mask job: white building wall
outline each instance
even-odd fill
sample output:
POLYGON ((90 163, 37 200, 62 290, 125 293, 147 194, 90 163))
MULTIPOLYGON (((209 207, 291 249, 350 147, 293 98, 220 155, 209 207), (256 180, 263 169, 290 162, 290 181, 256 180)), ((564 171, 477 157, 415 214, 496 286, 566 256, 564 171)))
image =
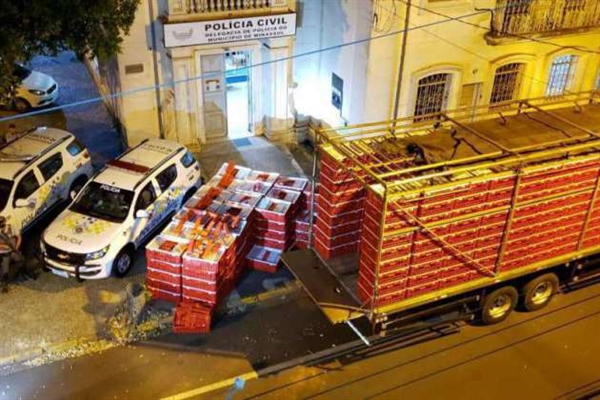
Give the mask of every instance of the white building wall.
MULTIPOLYGON (((453 0, 441 1, 413 0, 413 4, 456 18, 471 14, 465 21, 484 27, 480 28, 414 8, 411 9, 407 47, 399 98, 398 117, 413 116, 418 80, 433 73, 450 73, 452 78, 446 109, 459 108, 464 85, 481 84, 477 104, 482 105, 489 103, 496 68, 511 62, 525 63, 520 90, 517 97, 544 97, 550 68, 555 56, 575 53, 579 58, 569 91, 576 92, 593 89, 600 64, 600 56, 562 47, 581 47, 596 51, 600 50, 600 30, 540 37, 551 44, 522 40, 515 40, 497 45, 490 45, 484 40, 490 25, 490 13, 484 12, 478 13, 477 9, 494 8, 494 0, 453 0)), ((295 60, 295 77, 297 85, 295 102, 299 113, 316 116, 332 126, 342 122, 331 105, 331 71, 344 78, 344 106, 342 114, 349 123, 359 123, 392 118, 396 92, 406 5, 396 0, 375 0, 371 1, 349 0, 305 0, 302 28, 298 29, 296 48, 298 54, 320 47, 324 48, 371 37, 369 44, 354 45, 308 57, 312 62, 295 60)))
POLYGON ((157 112, 156 95, 152 88, 154 84, 154 70, 148 25, 150 21, 150 11, 148 2, 142 2, 138 8, 134 22, 129 35, 124 37, 122 46, 123 50, 117 58, 121 92, 125 93, 120 99, 122 112, 120 117, 129 145, 134 145, 146 138, 160 136, 157 112), (142 71, 126 73, 126 69, 135 66, 141 66, 142 71))

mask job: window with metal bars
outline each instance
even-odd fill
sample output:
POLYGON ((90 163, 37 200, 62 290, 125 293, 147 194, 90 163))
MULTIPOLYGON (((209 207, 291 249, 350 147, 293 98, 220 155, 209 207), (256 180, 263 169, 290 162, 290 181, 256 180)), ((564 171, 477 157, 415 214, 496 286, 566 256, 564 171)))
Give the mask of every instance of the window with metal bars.
POLYGON ((439 73, 426 76, 418 81, 418 86, 414 111, 415 121, 419 121, 437 118, 434 116, 428 114, 437 113, 443 110, 447 107, 450 86, 451 74, 447 73, 439 73))
POLYGON ((546 90, 546 96, 559 96, 567 92, 571 82, 575 68, 577 57, 573 55, 563 55, 555 58, 550 69, 546 90))
POLYGON ((524 63, 510 63, 496 69, 490 100, 490 104, 494 104, 512 100, 518 95, 522 78, 522 72, 524 68, 524 63))

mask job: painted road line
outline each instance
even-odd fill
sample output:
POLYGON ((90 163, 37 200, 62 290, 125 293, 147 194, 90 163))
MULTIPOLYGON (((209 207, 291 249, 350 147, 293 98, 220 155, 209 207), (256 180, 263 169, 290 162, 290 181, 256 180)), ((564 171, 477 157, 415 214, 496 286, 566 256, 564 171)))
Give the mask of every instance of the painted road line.
POLYGON ((255 371, 253 371, 248 373, 232 378, 222 380, 217 382, 184 392, 171 396, 162 398, 161 400, 182 400, 187 399, 198 396, 234 385, 238 379, 240 379, 245 382, 246 381, 258 378, 258 373, 255 371))

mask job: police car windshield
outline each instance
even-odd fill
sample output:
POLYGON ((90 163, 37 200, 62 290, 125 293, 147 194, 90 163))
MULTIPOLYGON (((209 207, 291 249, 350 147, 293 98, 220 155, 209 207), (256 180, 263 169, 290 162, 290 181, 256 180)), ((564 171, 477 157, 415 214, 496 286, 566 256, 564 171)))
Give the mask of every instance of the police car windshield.
POLYGON ((0 177, 0 211, 4 210, 5 207, 8 201, 9 196, 12 188, 13 182, 9 180, 1 179, 0 177))
POLYGON ((132 191, 120 189, 115 187, 95 182, 90 182, 83 190, 74 203, 71 205, 70 210, 79 213, 106 220, 113 222, 121 222, 127 217, 134 195, 132 191))

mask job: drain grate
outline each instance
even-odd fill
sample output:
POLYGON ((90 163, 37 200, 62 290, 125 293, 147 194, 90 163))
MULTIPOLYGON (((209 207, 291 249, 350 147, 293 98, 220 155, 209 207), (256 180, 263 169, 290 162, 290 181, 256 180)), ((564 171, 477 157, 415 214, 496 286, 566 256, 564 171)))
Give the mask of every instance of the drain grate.
POLYGON ((232 143, 237 147, 241 147, 250 146, 252 145, 251 141, 247 138, 242 138, 238 139, 232 140, 232 143))

